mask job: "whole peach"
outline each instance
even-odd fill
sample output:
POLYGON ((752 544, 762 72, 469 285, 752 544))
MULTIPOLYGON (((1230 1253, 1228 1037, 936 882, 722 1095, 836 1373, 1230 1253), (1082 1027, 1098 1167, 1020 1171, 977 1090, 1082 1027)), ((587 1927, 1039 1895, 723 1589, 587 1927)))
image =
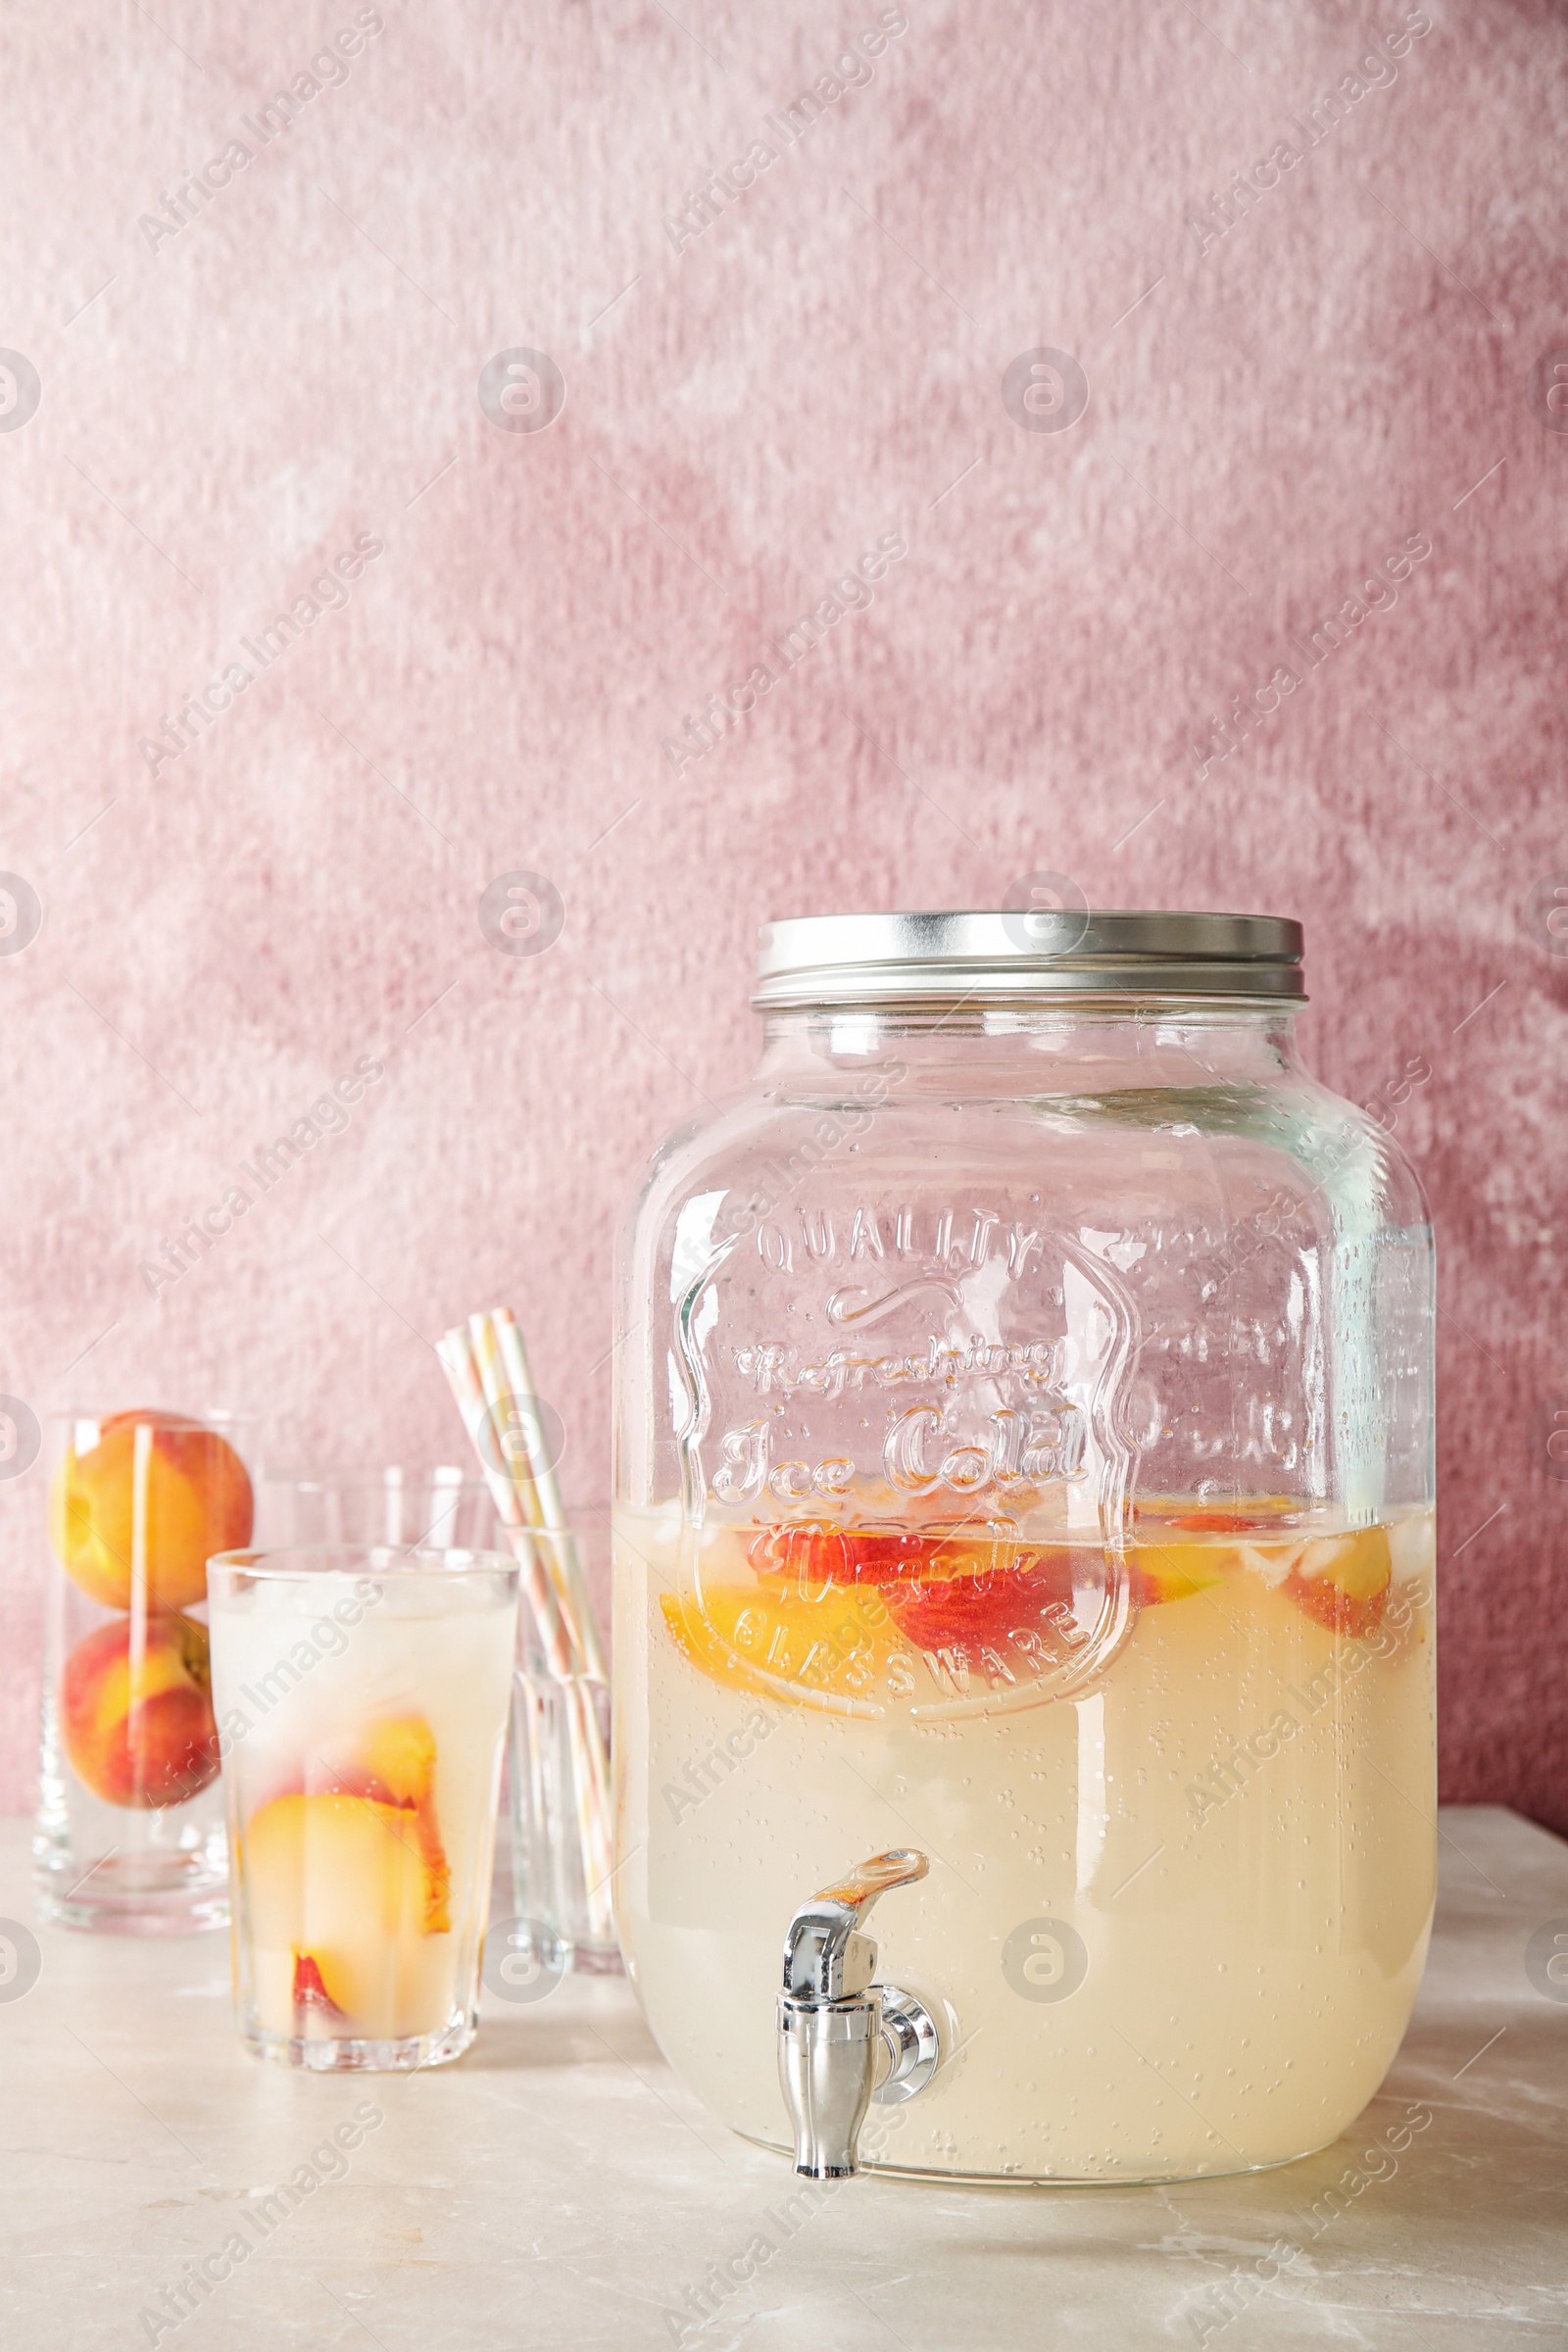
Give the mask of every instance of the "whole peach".
POLYGON ((70 1763, 86 1788, 106 1802, 126 1808, 153 1809, 180 1803, 208 1785, 220 1770, 219 1744, 212 1705, 208 1632, 202 1624, 178 1612, 146 1617, 139 1648, 133 1642, 137 1624, 127 1617, 101 1625, 75 1645, 65 1664, 60 1696, 64 1740, 70 1763))
POLYGON ((135 1409, 111 1415, 96 1425, 96 1442, 80 1451, 71 1449, 58 1467, 50 1493, 50 1537, 58 1559, 81 1590, 108 1608, 131 1607, 137 1510, 136 1434, 139 1427, 149 1427, 141 1530, 148 1606, 156 1610, 178 1610, 204 1598, 206 1560, 217 1551, 242 1547, 250 1541, 254 1513, 251 1482, 239 1455, 221 1435, 183 1415, 135 1409))

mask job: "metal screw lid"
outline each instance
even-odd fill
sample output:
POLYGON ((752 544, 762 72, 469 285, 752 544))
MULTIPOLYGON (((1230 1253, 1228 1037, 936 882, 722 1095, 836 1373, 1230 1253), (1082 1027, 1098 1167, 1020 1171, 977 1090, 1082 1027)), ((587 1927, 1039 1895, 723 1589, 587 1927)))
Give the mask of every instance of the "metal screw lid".
POLYGON ((759 981, 753 1004, 759 1009, 1023 1002, 1047 998, 1254 999, 1286 1004, 1302 1002, 1302 927, 1290 918, 1212 912, 1065 909, 1047 910, 943 911, 810 916, 771 922, 759 931, 759 981))

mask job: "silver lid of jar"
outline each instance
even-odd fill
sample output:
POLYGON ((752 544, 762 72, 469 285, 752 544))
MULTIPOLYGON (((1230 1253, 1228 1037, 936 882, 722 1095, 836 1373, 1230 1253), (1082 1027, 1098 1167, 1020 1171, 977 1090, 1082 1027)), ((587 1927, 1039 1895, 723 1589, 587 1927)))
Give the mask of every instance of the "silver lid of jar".
POLYGON ((812 916, 774 921, 760 928, 758 1009, 1018 1001, 1046 997, 1155 997, 1302 1001, 1302 927, 1291 918, 1207 912, 1078 910, 944 911, 812 916))

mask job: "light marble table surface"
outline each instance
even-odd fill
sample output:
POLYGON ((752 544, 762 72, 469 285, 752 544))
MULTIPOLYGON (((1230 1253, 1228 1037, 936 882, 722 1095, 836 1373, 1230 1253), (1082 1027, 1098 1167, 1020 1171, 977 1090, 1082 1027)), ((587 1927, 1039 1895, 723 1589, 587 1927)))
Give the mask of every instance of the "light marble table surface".
POLYGON ((788 2164, 729 2135, 663 2065, 623 1982, 568 1979, 532 2007, 488 2003, 478 2043, 458 2065, 410 2077, 304 2077, 250 2060, 233 2035, 225 1937, 151 1942, 93 1937, 35 1922, 23 1823, 0 1824, 0 1916, 32 1926, 42 1972, 22 1997, 0 1997, 1 2340, 7 2352, 96 2352, 156 2342, 185 2351, 510 2352, 512 2347, 694 2347, 696 2352, 953 2352, 1002 2346, 1388 2347, 1388 2352, 1568 2344, 1568 1995, 1544 1975, 1541 1930, 1568 1924, 1568 1846, 1501 1809, 1446 1811, 1438 1935, 1416 2016, 1385 2088, 1335 2149, 1269 2174, 1163 2188, 959 2189, 864 2176, 791 2212, 788 2164), (235 2235, 256 2248, 177 2326, 144 2320, 170 2286, 235 2235), (240 2221, 304 2163, 320 2182, 266 2227, 240 2221), (726 2285, 702 2323, 694 2303, 717 2276, 726 2285), (350 2119, 368 2100, 382 2121, 363 2131, 350 2119))

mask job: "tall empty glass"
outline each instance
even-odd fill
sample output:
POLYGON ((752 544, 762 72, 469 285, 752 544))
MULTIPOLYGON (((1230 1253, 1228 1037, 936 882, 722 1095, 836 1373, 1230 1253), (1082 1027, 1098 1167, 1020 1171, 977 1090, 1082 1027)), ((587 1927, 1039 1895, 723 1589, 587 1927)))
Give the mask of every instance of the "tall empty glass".
MULTIPOLYGON (((585 1973, 622 1973, 614 1928, 610 1788, 603 1769, 609 1746, 610 1689, 602 1668, 564 1671, 559 1651, 532 1604, 530 1585, 523 1583, 511 1754, 511 1811, 514 1900, 514 1950, 532 1949, 543 1966, 585 1973)), ((548 1591, 561 1592, 579 1567, 592 1593, 608 1584, 609 1528, 601 1523, 564 1530, 531 1530, 528 1539, 548 1591)))
POLYGON ((457 2058, 476 2031, 478 1968, 488 1910, 498 1792, 515 1644, 518 1570, 499 1553, 342 1545, 228 1553, 209 1563, 214 1697, 220 1738, 229 1840, 236 1995, 241 2035, 255 2054, 318 2071, 411 2068, 457 2058))
POLYGON ((348 1468, 265 1469, 258 1480, 255 1544, 264 1547, 331 1544, 381 1544, 421 1549, 488 1548, 493 1543, 495 1504, 483 1477, 458 1466, 391 1463, 348 1468))

